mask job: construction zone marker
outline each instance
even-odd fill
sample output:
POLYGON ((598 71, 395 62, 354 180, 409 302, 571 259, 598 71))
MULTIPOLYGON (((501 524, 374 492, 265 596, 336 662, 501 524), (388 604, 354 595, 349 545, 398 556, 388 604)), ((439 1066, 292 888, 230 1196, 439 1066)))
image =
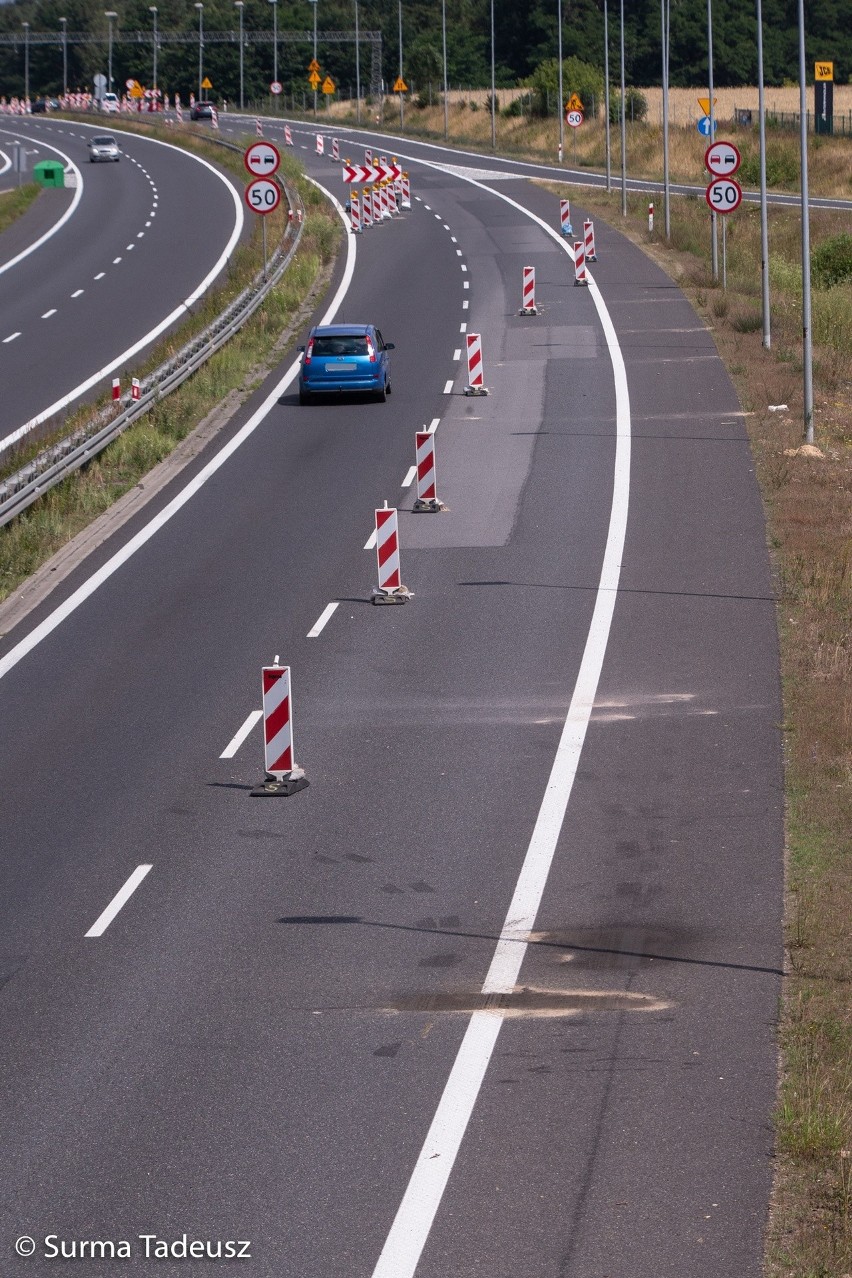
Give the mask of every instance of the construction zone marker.
POLYGON ((250 791, 252 797, 286 797, 306 787, 308 783, 303 769, 295 764, 294 756, 292 704, 289 666, 280 666, 277 654, 272 667, 262 667, 262 690, 265 781, 250 791))
POLYGON ((361 225, 360 204, 357 192, 353 191, 350 195, 349 200, 349 212, 352 233, 361 233, 362 228, 361 225))
POLYGON ((372 604, 403 604, 413 597, 410 591, 401 582, 398 524, 398 513, 396 508, 389 508, 386 502, 384 507, 375 511, 376 545, 378 572, 378 588, 372 591, 372 604))
POLYGON ((433 431, 424 430, 416 433, 416 465, 417 497, 413 505, 413 511, 419 513, 445 513, 449 508, 437 497, 436 484, 435 455, 435 437, 433 431))
POLYGON ((112 398, 113 402, 119 402, 121 397, 121 386, 119 378, 114 378, 112 382, 112 398))
POLYGON ((255 121, 255 128, 257 137, 263 137, 263 128, 261 120, 258 116, 255 121))
POLYGON ((288 146, 294 146, 291 129, 289 125, 285 125, 284 133, 285 135, 285 144, 288 146))
POLYGON ((597 261, 595 249, 594 228, 592 220, 584 220, 584 233, 585 255, 586 261, 591 262, 597 261))
POLYGON ((589 281, 586 274, 585 265, 585 246, 583 241, 574 241, 574 259, 575 273, 574 286, 578 285, 587 286, 589 281))
POLYGON ((336 138, 332 138, 331 147, 331 159, 334 161, 340 161, 339 146, 339 140, 336 138))
POLYGON ((571 224, 570 207, 570 202, 567 198, 560 200, 560 221, 562 234, 566 236, 573 234, 573 229, 571 224))
POLYGON ((535 300, 535 267, 524 266, 523 271, 522 306, 517 314, 523 316, 535 316, 539 314, 535 300))
POLYGON ((323 135, 317 133, 316 138, 316 155, 324 155, 324 139, 323 135))
POLYGON ((489 393, 488 388, 484 387, 481 335, 477 333, 466 333, 466 343, 468 370, 468 383, 464 389, 464 394, 470 396, 483 396, 489 393))

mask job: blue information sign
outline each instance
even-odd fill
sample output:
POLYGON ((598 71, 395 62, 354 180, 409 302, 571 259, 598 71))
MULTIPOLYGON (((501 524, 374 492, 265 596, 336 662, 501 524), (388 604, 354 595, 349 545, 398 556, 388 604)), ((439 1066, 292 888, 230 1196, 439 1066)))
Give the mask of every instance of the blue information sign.
MULTIPOLYGON (((711 120, 709 116, 705 116, 697 121, 697 129, 702 136, 707 137, 711 137, 711 120)), ((717 122, 714 118, 712 122, 712 133, 716 134, 717 122)))

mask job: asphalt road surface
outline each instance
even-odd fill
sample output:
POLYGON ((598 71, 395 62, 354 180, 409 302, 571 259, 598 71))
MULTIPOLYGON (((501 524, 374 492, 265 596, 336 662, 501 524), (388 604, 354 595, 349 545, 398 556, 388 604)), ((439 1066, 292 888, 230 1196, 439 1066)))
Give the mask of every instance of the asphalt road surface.
MULTIPOLYGON (((179 1256, 193 1244, 248 1244, 238 1271, 269 1278, 516 1278, 759 1278, 770 1185, 781 947, 782 793, 777 632, 763 521, 741 410, 708 332, 670 280, 618 233, 599 224, 593 288, 575 287, 551 194, 479 162, 481 182, 412 161, 412 212, 356 238, 319 313, 378 323, 393 351, 393 393, 385 404, 342 400, 300 408, 287 360, 199 459, 0 643, 4 846, 0 951, 4 1192, 0 1216, 0 1268, 12 1278, 54 1273, 63 1246, 85 1275, 214 1273, 220 1261, 179 1256), (279 656, 292 670, 295 753, 310 786, 287 798, 251 798, 263 774, 259 670, 279 656), (402 607, 374 607, 373 510, 399 504, 402 576, 415 597, 402 607), (415 431, 434 425, 441 515, 411 513, 415 431), (481 333, 487 397, 465 397, 465 332, 481 333), (538 317, 519 317, 522 266, 536 266, 538 317)), ((306 152, 310 171, 342 195, 330 164, 306 152)))
POLYGON ((0 121, 0 147, 8 150, 15 137, 25 139, 31 166, 42 159, 56 159, 76 168, 77 188, 44 191, 31 215, 14 228, 0 255, 0 374, 4 386, 0 409, 0 444, 24 424, 78 402, 94 384, 99 392, 108 376, 127 375, 127 364, 144 356, 158 334, 176 325, 225 268, 244 226, 241 191, 215 167, 181 149, 123 133, 116 133, 123 153, 119 163, 90 163, 87 142, 95 134, 110 132, 109 126, 44 119, 0 121), (39 247, 10 264, 45 235, 39 247))

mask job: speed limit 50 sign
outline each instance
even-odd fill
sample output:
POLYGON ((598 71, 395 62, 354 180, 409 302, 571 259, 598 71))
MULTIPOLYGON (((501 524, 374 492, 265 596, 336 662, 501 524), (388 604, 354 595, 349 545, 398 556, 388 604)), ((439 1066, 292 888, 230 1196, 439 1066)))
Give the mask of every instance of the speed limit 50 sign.
POLYGON ((267 178, 258 178, 248 184, 245 190, 245 200, 249 208, 260 214, 268 214, 274 211, 280 203, 281 193, 279 186, 273 181, 267 178))
POLYGON ((742 200, 742 189, 738 182, 732 178, 724 177, 718 177, 708 185, 705 192, 707 203, 713 211, 722 214, 733 212, 740 204, 742 200))

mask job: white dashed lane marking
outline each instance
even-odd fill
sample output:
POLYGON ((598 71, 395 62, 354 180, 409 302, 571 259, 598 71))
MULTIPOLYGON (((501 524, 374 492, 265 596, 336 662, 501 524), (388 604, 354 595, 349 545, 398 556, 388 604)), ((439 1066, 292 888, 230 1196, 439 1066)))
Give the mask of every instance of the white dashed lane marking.
POLYGON ((57 308, 53 308, 45 312, 41 317, 42 319, 46 319, 52 316, 57 313, 57 308))

